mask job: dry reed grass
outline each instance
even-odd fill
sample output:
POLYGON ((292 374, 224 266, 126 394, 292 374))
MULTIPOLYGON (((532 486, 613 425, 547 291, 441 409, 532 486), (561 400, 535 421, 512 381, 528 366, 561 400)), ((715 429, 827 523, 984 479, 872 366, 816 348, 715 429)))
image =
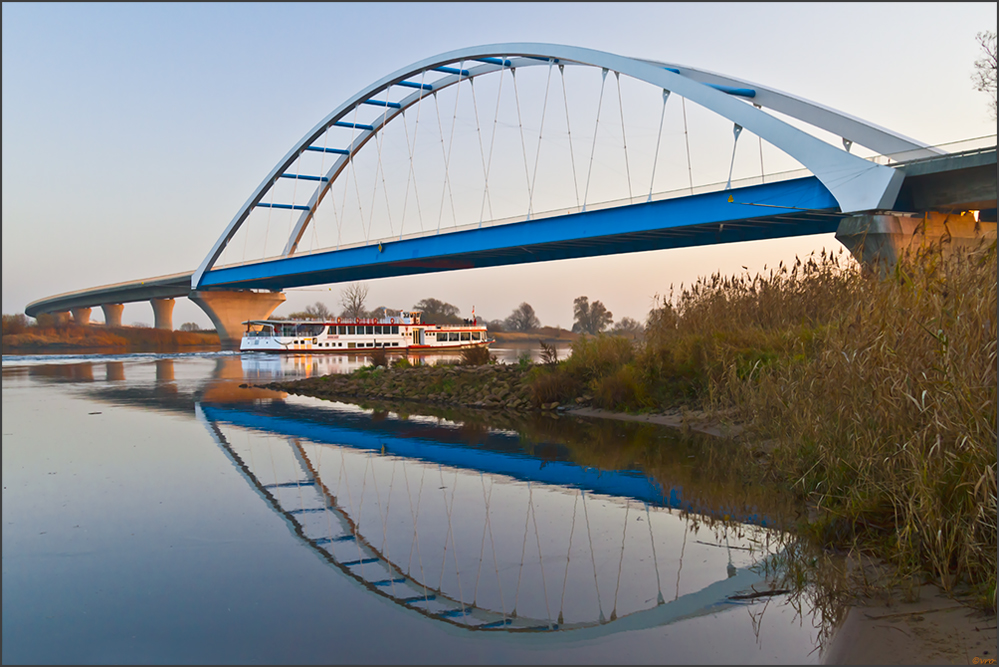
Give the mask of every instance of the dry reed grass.
POLYGON ((572 356, 553 372, 539 374, 538 382, 566 391, 582 386, 594 394, 594 403, 609 409, 660 409, 677 403, 733 412, 758 440, 774 443, 768 462, 775 480, 790 484, 818 518, 807 529, 824 544, 854 548, 882 557, 895 566, 898 581, 924 575, 950 590, 961 581, 977 589, 982 606, 995 608, 997 536, 996 473, 996 243, 970 251, 927 248, 903 258, 884 280, 863 272, 847 256, 822 253, 751 278, 712 276, 664 297, 649 316, 644 344, 638 349, 626 341, 605 337, 576 341, 572 356))

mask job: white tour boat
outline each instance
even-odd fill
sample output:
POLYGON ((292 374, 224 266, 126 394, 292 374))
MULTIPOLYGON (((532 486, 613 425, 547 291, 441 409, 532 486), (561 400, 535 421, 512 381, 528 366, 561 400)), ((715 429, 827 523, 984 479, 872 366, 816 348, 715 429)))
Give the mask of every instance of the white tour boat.
POLYGON ((460 324, 430 324, 422 322, 420 311, 402 311, 399 316, 379 318, 338 318, 320 321, 290 320, 251 320, 242 323, 247 326, 240 345, 240 352, 284 352, 299 353, 306 352, 353 353, 368 352, 376 348, 411 353, 445 351, 487 346, 493 341, 489 338, 486 325, 473 317, 460 324))

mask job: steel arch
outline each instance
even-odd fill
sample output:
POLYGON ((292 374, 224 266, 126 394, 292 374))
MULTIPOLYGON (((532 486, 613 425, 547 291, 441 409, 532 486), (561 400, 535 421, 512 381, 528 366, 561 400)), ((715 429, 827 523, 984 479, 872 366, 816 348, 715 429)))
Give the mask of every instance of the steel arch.
POLYGON ((591 66, 621 73, 680 95, 759 135, 809 169, 833 195, 843 212, 891 208, 905 176, 889 167, 876 164, 827 143, 761 110, 766 106, 881 152, 915 151, 914 156, 937 152, 924 144, 831 109, 773 89, 700 70, 623 56, 586 48, 540 43, 506 43, 458 49, 419 61, 378 80, 341 104, 310 131, 283 157, 248 198, 191 277, 192 290, 199 287, 205 273, 211 269, 251 211, 287 169, 319 137, 372 97, 421 73, 458 62, 476 62, 481 64, 442 78, 413 93, 391 107, 387 106, 377 125, 365 126, 350 146, 347 154, 337 159, 310 199, 307 210, 301 215, 282 253, 285 257, 293 253, 319 202, 352 156, 384 126, 422 98, 464 80, 503 69, 550 64, 591 66), (714 87, 734 85, 744 87, 753 86, 755 104, 747 104, 714 87))

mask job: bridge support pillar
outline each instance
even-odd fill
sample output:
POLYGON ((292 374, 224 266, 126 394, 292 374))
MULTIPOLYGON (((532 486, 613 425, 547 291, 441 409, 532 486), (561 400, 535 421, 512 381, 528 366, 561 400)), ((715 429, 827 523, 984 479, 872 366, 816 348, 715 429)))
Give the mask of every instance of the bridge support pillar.
POLYGON ((71 315, 69 311, 58 311, 50 313, 56 325, 63 325, 68 324, 71 318, 71 315))
POLYGON ((104 314, 106 327, 121 327, 123 323, 121 323, 124 304, 102 304, 101 308, 102 308, 104 314))
POLYGON ((175 303, 174 298, 155 298, 150 300, 154 313, 154 327, 158 329, 173 330, 172 323, 172 314, 175 303))
POLYGON ((215 325, 223 348, 228 349, 238 349, 244 329, 242 321, 258 319, 266 319, 286 298, 285 294, 278 292, 254 292, 246 290, 222 291, 199 290, 190 292, 189 298, 202 308, 215 325))
POLYGON ((944 249, 973 249, 981 242, 996 238, 996 222, 977 221, 972 213, 950 214, 930 212, 919 217, 897 213, 865 214, 846 218, 841 221, 835 236, 866 269, 876 271, 883 275, 892 268, 903 253, 942 242, 944 249))
POLYGON ((90 322, 90 317, 92 309, 88 307, 83 307, 79 308, 75 308, 71 309, 73 321, 78 325, 88 325, 90 322))

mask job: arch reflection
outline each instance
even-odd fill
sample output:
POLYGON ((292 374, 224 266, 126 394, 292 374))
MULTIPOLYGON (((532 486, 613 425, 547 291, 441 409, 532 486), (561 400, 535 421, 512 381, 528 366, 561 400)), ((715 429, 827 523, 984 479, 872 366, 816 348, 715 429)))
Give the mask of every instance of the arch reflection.
POLYGON ((314 408, 274 401, 249 405, 196 404, 197 416, 248 482, 302 541, 339 570, 372 592, 416 613, 466 629, 588 638, 612 632, 659 626, 724 609, 730 595, 764 582, 753 567, 776 551, 777 538, 761 517, 745 516, 745 523, 709 526, 709 518, 693 513, 680 488, 666 488, 639 472, 588 469, 563 460, 539 460, 514 445, 520 436, 507 432, 488 432, 473 445, 457 442, 459 429, 442 426, 438 420, 402 419, 382 414, 377 421, 360 409, 333 406, 314 408))

